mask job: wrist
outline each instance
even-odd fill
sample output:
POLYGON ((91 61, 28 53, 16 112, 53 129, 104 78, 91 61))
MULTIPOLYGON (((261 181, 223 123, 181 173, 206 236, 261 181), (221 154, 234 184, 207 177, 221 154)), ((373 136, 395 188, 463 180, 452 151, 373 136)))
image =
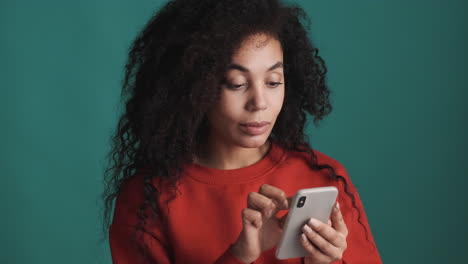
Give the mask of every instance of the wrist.
POLYGON ((241 249, 237 243, 233 243, 230 248, 231 254, 237 258, 237 259, 246 264, 250 264, 254 262, 256 258, 246 257, 246 254, 244 254, 242 249, 241 249))

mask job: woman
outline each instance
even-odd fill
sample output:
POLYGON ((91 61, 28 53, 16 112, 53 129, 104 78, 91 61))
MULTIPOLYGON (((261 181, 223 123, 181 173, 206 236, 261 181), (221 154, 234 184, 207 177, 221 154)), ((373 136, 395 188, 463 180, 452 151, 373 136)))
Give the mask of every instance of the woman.
POLYGON ((109 222, 112 201, 117 198, 109 234, 113 263, 381 263, 360 198, 345 169, 339 162, 312 148, 305 139, 304 130, 306 111, 313 115, 315 124, 331 111, 325 79, 326 67, 308 38, 300 19, 307 18, 302 8, 285 5, 277 1, 227 0, 176 0, 168 3, 153 17, 135 41, 130 52, 124 84, 128 99, 115 136, 112 157, 113 164, 106 172, 106 226, 109 222), (309 256, 283 260, 275 259, 275 251, 283 230, 282 226, 292 197, 298 189, 335 185, 340 192, 328 224, 313 219, 303 227, 303 234, 298 237, 309 256))

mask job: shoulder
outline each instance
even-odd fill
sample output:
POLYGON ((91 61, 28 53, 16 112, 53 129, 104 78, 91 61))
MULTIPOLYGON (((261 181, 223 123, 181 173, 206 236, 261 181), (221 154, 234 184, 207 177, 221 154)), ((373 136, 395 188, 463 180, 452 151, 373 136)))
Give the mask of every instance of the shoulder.
POLYGON ((337 182, 337 186, 343 193, 348 192, 357 195, 357 190, 353 183, 351 178, 348 173, 348 171, 344 165, 340 161, 325 154, 315 149, 314 152, 317 157, 317 163, 320 165, 327 164, 333 167, 335 174, 338 178, 337 182))
MULTIPOLYGON (((123 181, 120 186, 119 195, 122 199, 129 200, 134 200, 132 201, 138 200, 137 197, 142 195, 145 183, 145 178, 151 174, 151 171, 147 169, 139 169, 131 176, 123 181)), ((150 181, 152 186, 156 188, 160 188, 162 184, 159 178, 155 177, 151 177, 150 181)))
POLYGON ((347 180, 349 177, 347 171, 344 165, 336 159, 322 152, 315 149, 312 150, 317 158, 317 162, 319 165, 326 164, 327 164, 334 168, 336 174, 340 175, 346 178, 347 180))
MULTIPOLYGON (((342 176, 346 179, 350 178, 349 177, 347 171, 345 167, 341 162, 334 158, 328 155, 323 152, 316 149, 309 148, 308 150, 311 150, 314 155, 316 159, 316 163, 319 165, 328 165, 332 167, 335 171, 335 173, 342 176)), ((300 160, 305 163, 309 164, 312 157, 311 156, 308 152, 290 151, 289 150, 288 157, 291 159, 296 160, 300 160)))
MULTIPOLYGON (((136 223, 136 217, 137 213, 142 205, 145 201, 144 191, 145 187, 144 180, 145 182, 145 177, 149 172, 145 170, 137 170, 132 176, 127 179, 123 180, 119 187, 118 194, 117 192, 116 197, 114 215, 114 222, 118 222, 127 224, 131 225, 136 223)), ((151 182, 154 187, 158 187, 158 179, 152 177, 151 182)))
POLYGON ((119 186, 116 196, 113 223, 123 224, 130 225, 135 224, 136 220, 134 216, 138 210, 139 206, 143 201, 143 178, 141 174, 135 173, 129 178, 122 181, 119 186))

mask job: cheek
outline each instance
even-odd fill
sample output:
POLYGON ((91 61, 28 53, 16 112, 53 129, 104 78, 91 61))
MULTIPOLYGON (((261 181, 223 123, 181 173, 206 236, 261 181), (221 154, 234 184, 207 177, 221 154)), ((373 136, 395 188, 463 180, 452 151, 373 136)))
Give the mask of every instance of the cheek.
POLYGON ((274 94, 270 100, 272 107, 273 108, 275 113, 277 114, 281 111, 283 103, 284 103, 284 89, 281 90, 277 92, 279 93, 274 94))
POLYGON ((220 121, 224 123, 229 122, 239 122, 239 119, 242 115, 243 107, 242 103, 243 99, 232 95, 228 96, 222 95, 218 103, 216 108, 214 110, 213 115, 220 121))

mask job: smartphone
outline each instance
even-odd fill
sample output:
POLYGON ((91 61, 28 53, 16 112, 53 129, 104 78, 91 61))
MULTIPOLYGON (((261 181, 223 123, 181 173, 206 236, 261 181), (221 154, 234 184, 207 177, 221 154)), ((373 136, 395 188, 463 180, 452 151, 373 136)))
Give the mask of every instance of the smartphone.
POLYGON ((300 235, 303 233, 302 228, 312 217, 324 223, 327 223, 329 219, 338 194, 337 188, 333 186, 326 186, 328 187, 323 187, 303 189, 299 190, 295 195, 290 206, 287 217, 284 224, 282 236, 276 250, 276 259, 285 259, 303 257, 309 255, 309 254, 303 247, 300 241, 300 235))

